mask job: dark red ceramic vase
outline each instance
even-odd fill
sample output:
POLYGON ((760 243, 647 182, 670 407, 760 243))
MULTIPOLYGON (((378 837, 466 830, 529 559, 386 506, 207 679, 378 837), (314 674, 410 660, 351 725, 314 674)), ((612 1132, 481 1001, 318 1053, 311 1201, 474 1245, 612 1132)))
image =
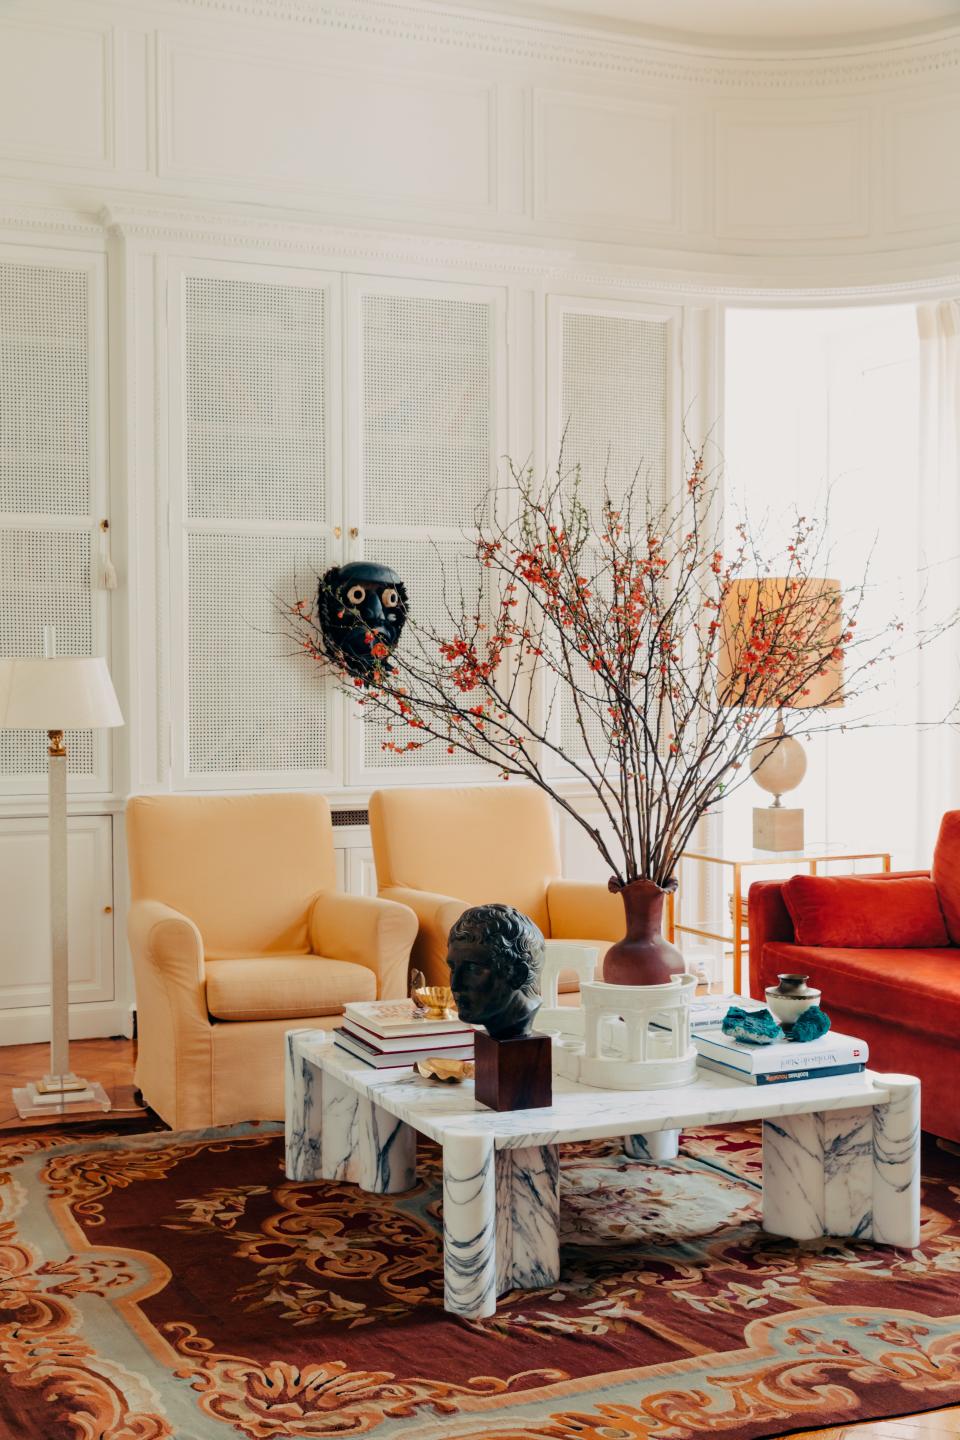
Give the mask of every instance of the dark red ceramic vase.
POLYGON ((611 879, 610 889, 621 894, 625 910, 626 932, 623 938, 610 946, 603 961, 603 980, 608 983, 642 985, 663 984, 668 982, 672 975, 685 973, 685 963, 681 953, 662 933, 663 907, 668 894, 676 888, 676 881, 668 882, 664 889, 649 879, 637 879, 621 887, 611 879))

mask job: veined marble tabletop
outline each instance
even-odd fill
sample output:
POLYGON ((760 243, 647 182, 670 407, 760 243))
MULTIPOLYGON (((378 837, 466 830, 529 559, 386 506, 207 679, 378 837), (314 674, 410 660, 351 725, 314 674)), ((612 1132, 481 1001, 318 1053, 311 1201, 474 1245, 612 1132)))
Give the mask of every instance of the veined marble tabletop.
POLYGON ((472 1081, 451 1085, 423 1078, 411 1068, 381 1072, 359 1063, 334 1043, 327 1031, 290 1032, 302 1057, 440 1144, 447 1135, 484 1134, 492 1137, 497 1149, 511 1148, 710 1125, 878 1105, 891 1098, 881 1076, 871 1072, 757 1086, 702 1069, 695 1082, 685 1086, 643 1091, 603 1090, 553 1076, 554 1105, 547 1108, 495 1113, 474 1100, 472 1081))
POLYGON ((913 1248, 919 1241, 919 1081, 911 1076, 860 1074, 756 1086, 703 1070, 692 1084, 650 1091, 601 1090, 555 1076, 552 1107, 495 1113, 474 1100, 472 1085, 448 1086, 421 1077, 411 1068, 384 1074, 358 1063, 335 1044, 327 1031, 289 1031, 286 1038, 286 1172, 291 1180, 349 1182, 375 1193, 400 1193, 416 1183, 416 1132, 439 1142, 443 1152, 444 1305, 448 1311, 473 1319, 494 1314, 497 1296, 513 1288, 534 1289, 555 1284, 560 1274, 558 1227, 561 1193, 559 1147, 564 1142, 622 1135, 625 1155, 639 1162, 672 1158, 681 1128, 763 1120, 763 1229, 799 1241, 830 1234, 913 1248))

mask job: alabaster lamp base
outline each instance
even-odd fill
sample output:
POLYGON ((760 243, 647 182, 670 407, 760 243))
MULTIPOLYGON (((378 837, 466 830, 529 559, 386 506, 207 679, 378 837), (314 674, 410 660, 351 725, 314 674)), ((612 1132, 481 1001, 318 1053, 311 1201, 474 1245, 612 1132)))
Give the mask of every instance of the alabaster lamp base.
POLYGON ((100 1083, 84 1081, 78 1077, 71 1075, 62 1077, 47 1077, 37 1082, 29 1082, 26 1086, 14 1088, 12 1094, 19 1118, 25 1119, 91 1111, 110 1111, 111 1101, 100 1083), (64 1083, 62 1088, 50 1080, 76 1083, 64 1083))
POLYGON ((804 813, 802 808, 789 808, 780 806, 754 807, 753 814, 753 846, 757 849, 775 852, 798 851, 804 848, 804 813))

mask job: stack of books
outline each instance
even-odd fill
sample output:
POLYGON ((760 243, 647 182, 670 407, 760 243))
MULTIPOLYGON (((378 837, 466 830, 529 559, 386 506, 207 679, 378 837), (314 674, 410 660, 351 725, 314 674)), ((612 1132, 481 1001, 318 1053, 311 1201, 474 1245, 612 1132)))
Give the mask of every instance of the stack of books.
POLYGON ((424 1057, 438 1055, 448 1059, 473 1060, 475 1029, 455 1016, 451 1019, 426 1018, 413 1001, 407 1000, 351 1002, 346 1005, 342 1025, 335 1033, 335 1043, 353 1059, 378 1069, 408 1068, 424 1057))
POLYGON ((768 1045, 753 1045, 725 1036, 719 1027, 700 1029, 693 1026, 692 1040, 698 1052, 698 1066, 725 1074, 729 1078, 760 1085, 858 1073, 864 1070, 869 1054, 867 1042, 832 1031, 814 1041, 804 1042, 779 1041, 768 1045))

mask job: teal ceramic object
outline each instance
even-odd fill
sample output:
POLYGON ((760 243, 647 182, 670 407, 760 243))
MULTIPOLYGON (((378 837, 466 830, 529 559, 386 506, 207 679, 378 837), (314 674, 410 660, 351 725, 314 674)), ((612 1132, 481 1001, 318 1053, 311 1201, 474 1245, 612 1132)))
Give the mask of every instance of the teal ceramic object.
POLYGON ((784 1033, 780 1025, 768 1009, 753 1010, 749 1011, 737 1006, 730 1006, 722 1022, 723 1033, 737 1040, 756 1045, 767 1045, 784 1039, 784 1033))
POLYGON ((812 1006, 803 1011, 791 1027, 788 1038, 793 1042, 806 1042, 814 1040, 826 1034, 831 1029, 831 1020, 819 1006, 812 1006))

